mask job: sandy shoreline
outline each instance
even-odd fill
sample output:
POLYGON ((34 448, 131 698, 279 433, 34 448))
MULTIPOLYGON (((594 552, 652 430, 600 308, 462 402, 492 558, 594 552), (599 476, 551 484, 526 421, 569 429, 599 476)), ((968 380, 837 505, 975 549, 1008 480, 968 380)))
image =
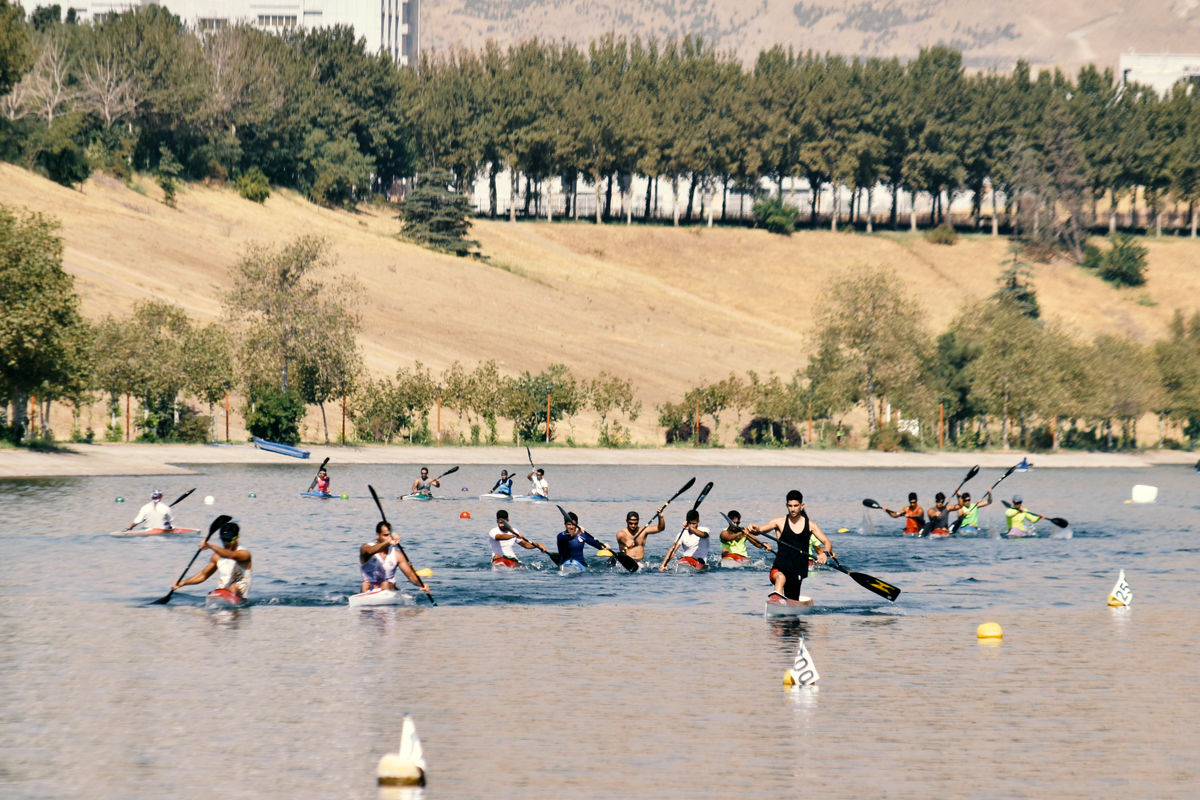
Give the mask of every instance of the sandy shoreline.
MULTIPOLYGON (((249 445, 73 444, 62 452, 44 453, 21 450, 0 450, 0 478, 190 474, 189 465, 311 463, 330 456, 332 463, 355 464, 501 465, 519 469, 527 463, 523 449, 511 446, 498 447, 304 446, 312 452, 307 461, 259 450, 249 445)), ((1026 456, 1039 467, 1078 468, 1136 468, 1163 465, 1193 465, 1198 457, 1196 453, 1170 450, 1127 453, 1098 453, 1078 452, 1026 454, 1020 451, 975 453, 967 452, 885 453, 871 451, 675 448, 622 449, 534 447, 534 457, 539 465, 622 465, 629 466, 676 465, 757 467, 924 468, 981 466, 987 468, 1006 467, 1026 456)))

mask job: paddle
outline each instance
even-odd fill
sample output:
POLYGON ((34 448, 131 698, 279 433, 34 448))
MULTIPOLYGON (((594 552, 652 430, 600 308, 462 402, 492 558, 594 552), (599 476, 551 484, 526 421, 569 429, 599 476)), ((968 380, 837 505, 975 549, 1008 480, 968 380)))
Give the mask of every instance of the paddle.
MULTIPOLYGON (((1038 514, 1039 517, 1048 520, 1057 527, 1064 528, 1068 527, 1069 523, 1067 519, 1059 517, 1049 517, 1045 515, 1038 514)), ((1002 504, 1007 508, 1013 508, 1012 504, 1005 500, 1001 500, 1002 504)), ((1037 514, 1037 512, 1028 511, 1031 513, 1037 514)))
POLYGON ((829 557, 835 569, 846 574, 863 587, 894 602, 902 590, 897 587, 879 579, 859 572, 852 572, 843 567, 834 555, 829 557))
POLYGON ((453 473, 459 470, 459 466, 455 466, 436 476, 433 480, 440 480, 440 478, 453 473))
MULTIPOLYGON (((693 510, 697 510, 706 497, 709 492, 713 487, 713 482, 710 481, 704 486, 694 502, 693 506, 693 510)), ((681 529, 669 551, 671 556, 681 540, 683 534, 687 529, 687 523, 681 529)), ((663 567, 665 567, 670 557, 664 560, 663 567)))
MULTIPOLYGON (((957 498, 962 487, 979 472, 979 466, 975 464, 968 472, 961 482, 947 498, 957 498)), ((930 514, 929 520, 926 522, 925 531, 926 535, 935 529, 933 525, 934 514, 930 514)), ((948 532, 952 534, 957 530, 956 520, 945 526, 948 532)))
POLYGON ((531 453, 530 449, 528 445, 525 446, 527 456, 531 469, 536 469, 531 453))
POLYGON ((670 498, 659 507, 660 508, 650 516, 655 517, 663 513, 670 504, 672 502, 694 485, 697 478, 693 477, 685 483, 683 487, 679 490, 670 498))
MULTIPOLYGON (((630 572, 636 572, 639 568, 638 562, 631 557, 623 553, 610 553, 612 557, 624 568, 630 572)), ((581 531, 586 532, 578 523, 572 520, 568 512, 560 505, 556 505, 565 522, 573 522, 581 531)), ((561 553, 560 558, 554 563, 561 565, 561 553)), ((602 548, 603 551, 609 548, 602 548)))
POLYGON ((867 497, 862 500, 862 505, 869 508, 880 510, 884 510, 882 506, 876 501, 867 497))
MULTIPOLYGON (((167 506, 169 507, 173 507, 192 494, 197 489, 193 488, 183 494, 167 506)), ((138 524, 144 520, 137 520, 125 529, 127 531, 131 530, 138 524)))
MULTIPOLYGON (((994 482, 985 494, 990 493, 999 485, 999 483, 1008 477, 1016 471, 1020 465, 1018 464, 1010 467, 994 482)), ((962 525, 962 517, 960 516, 953 521, 950 528, 950 533, 954 535, 962 525)))
MULTIPOLYGON (((221 515, 214 519, 210 525, 208 533, 204 540, 206 544, 216 532, 224 525, 234 519, 230 516, 226 515, 221 515)), ((204 548, 200 547, 192 557, 176 582, 181 581, 186 576, 192 565, 204 548)), ((164 596, 152 602, 152 604, 165 604, 169 602, 173 595, 175 588, 174 587, 164 596)))
MULTIPOLYGON (((390 527, 391 527, 382 508, 382 505, 378 495, 372 485, 368 484, 368 488, 372 497, 374 500, 381 515, 382 521, 390 527)), ((423 581, 418 574, 419 585, 426 594, 430 601, 431 605, 437 606, 436 601, 423 581)), ((407 561, 407 556, 401 544, 396 543, 397 548, 407 561)), ((409 563, 411 568, 411 561, 409 563)))
MULTIPOLYGON (((721 516, 725 519, 729 531, 733 533, 741 533, 745 532, 745 528, 733 522, 728 515, 723 512, 720 512, 721 516)), ((748 539, 754 541, 754 535, 747 532, 745 534, 748 539)), ((769 547, 764 546, 767 552, 772 552, 769 547)), ((846 530, 844 529, 838 532, 843 532, 846 530)))
POLYGON ((324 470, 331 457, 326 457, 321 464, 313 478, 307 491, 312 492, 316 485, 320 472, 324 470))
MULTIPOLYGON (((507 521, 498 520, 498 525, 502 531, 511 533, 520 539, 530 544, 535 544, 517 530, 511 527, 507 521)), ((547 550, 542 551, 549 557, 556 566, 560 566, 562 559, 561 555, 557 553, 552 553, 547 550)))

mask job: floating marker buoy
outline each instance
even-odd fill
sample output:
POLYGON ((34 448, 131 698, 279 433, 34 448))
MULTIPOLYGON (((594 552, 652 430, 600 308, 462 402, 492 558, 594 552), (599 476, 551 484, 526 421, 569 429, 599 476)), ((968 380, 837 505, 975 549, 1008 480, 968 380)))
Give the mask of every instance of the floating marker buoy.
POLYGON ((801 636, 794 662, 791 668, 786 671, 783 680, 783 685, 790 687, 808 686, 816 683, 820 676, 810 655, 804 643, 803 637, 801 636))
POLYGON ((247 496, 250 498, 256 498, 256 494, 254 492, 250 492, 247 496))
POLYGON ((1003 635, 1002 627, 997 623, 993 622, 987 622, 980 624, 977 628, 977 638, 982 640, 987 639, 1001 639, 1003 635))
POLYGON ((377 768, 377 781, 379 786, 424 786, 426 768, 421 745, 411 718, 406 713, 403 724, 399 752, 386 754, 380 758, 377 768))
POLYGON ((460 514, 460 519, 470 519, 471 515, 469 511, 463 510, 460 514))
POLYGON ((469 490, 470 489, 466 486, 462 486, 460 490, 462 492, 468 492, 469 490))
POLYGON ((1124 572, 1122 568, 1119 574, 1118 580, 1110 592, 1107 601, 1108 606, 1113 607, 1126 607, 1131 605, 1132 599, 1132 589, 1126 581, 1124 572))
POLYGON ((1132 486, 1131 498, 1131 502, 1136 503, 1151 503, 1155 501, 1158 493, 1158 487, 1149 485, 1139 485, 1132 486))
POLYGON ((210 495, 204 498, 203 503, 206 505, 213 505, 215 502, 215 498, 210 495))
POLYGON ((125 502, 125 498, 121 496, 119 496, 115 498, 115 502, 118 503, 123 503, 125 502))
POLYGON ((341 493, 339 497, 341 498, 339 499, 349 499, 349 497, 348 493, 341 493))

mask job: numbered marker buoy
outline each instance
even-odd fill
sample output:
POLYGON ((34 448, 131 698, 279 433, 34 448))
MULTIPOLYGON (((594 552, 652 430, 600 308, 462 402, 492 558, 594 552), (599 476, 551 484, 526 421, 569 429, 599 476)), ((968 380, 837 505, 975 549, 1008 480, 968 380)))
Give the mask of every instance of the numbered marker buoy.
POLYGON ((210 495, 205 497, 203 501, 204 505, 213 505, 215 502, 215 498, 210 495))
POLYGON ((1122 568, 1119 574, 1118 580, 1109 594, 1107 603, 1111 607, 1127 607, 1131 605, 1132 601, 1132 589, 1126 581, 1125 574, 1122 568))
POLYGON ((793 687, 808 686, 816 683, 819 679, 819 674, 802 638, 799 641, 797 653, 792 667, 785 672, 783 682, 785 686, 793 687))
POLYGON ((406 714, 403 722, 399 752, 382 756, 377 766, 377 782, 379 786, 425 786, 426 765, 423 755, 423 750, 411 718, 406 714))

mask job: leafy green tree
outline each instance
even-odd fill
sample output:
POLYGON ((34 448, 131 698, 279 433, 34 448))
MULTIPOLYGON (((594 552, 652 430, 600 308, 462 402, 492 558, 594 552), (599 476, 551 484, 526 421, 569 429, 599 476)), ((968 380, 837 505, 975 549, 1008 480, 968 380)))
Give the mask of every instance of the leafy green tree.
POLYGON ((300 398, 293 393, 280 391, 272 387, 260 386, 250 392, 244 415, 246 429, 251 435, 269 441, 293 445, 300 442, 299 424, 304 414, 304 405, 300 398))
POLYGON ((1022 314, 1032 319, 1039 319, 1040 309, 1032 282, 1032 266, 1023 259, 1023 247, 1018 241, 1009 244, 1009 257, 1004 263, 1004 268, 998 280, 1001 285, 993 295, 994 298, 1003 302, 1022 314))
POLYGON ((1185 322, 1182 312, 1177 309, 1169 325, 1169 337, 1154 343, 1154 356, 1160 377, 1158 381, 1163 390, 1162 405, 1157 411, 1191 432, 1192 445, 1200 435, 1200 314, 1194 314, 1189 322, 1185 322))
POLYGON ((24 12, 21 6, 6 0, 0 0, 0 96, 7 94, 32 64, 29 38, 24 22, 24 12))
POLYGON ((1117 233, 1110 236, 1112 248, 1101 256, 1100 275, 1103 279, 1121 287, 1139 286, 1145 283, 1145 272, 1148 249, 1139 243, 1130 235, 1123 233, 1117 233))
POLYGON ((641 409, 641 401, 637 399, 632 381, 601 370, 596 377, 590 380, 585 393, 589 400, 590 407, 598 416, 598 443, 602 446, 614 446, 623 443, 627 429, 623 429, 619 422, 614 421, 612 426, 609 425, 609 417, 616 412, 623 414, 632 422, 636 421, 641 409))
POLYGON ((452 177, 448 170, 432 169, 422 174, 413 190, 401 205, 402 235, 407 239, 435 250, 462 256, 470 255, 479 242, 466 238, 470 225, 469 219, 470 209, 467 199, 453 189, 451 183, 452 177))

